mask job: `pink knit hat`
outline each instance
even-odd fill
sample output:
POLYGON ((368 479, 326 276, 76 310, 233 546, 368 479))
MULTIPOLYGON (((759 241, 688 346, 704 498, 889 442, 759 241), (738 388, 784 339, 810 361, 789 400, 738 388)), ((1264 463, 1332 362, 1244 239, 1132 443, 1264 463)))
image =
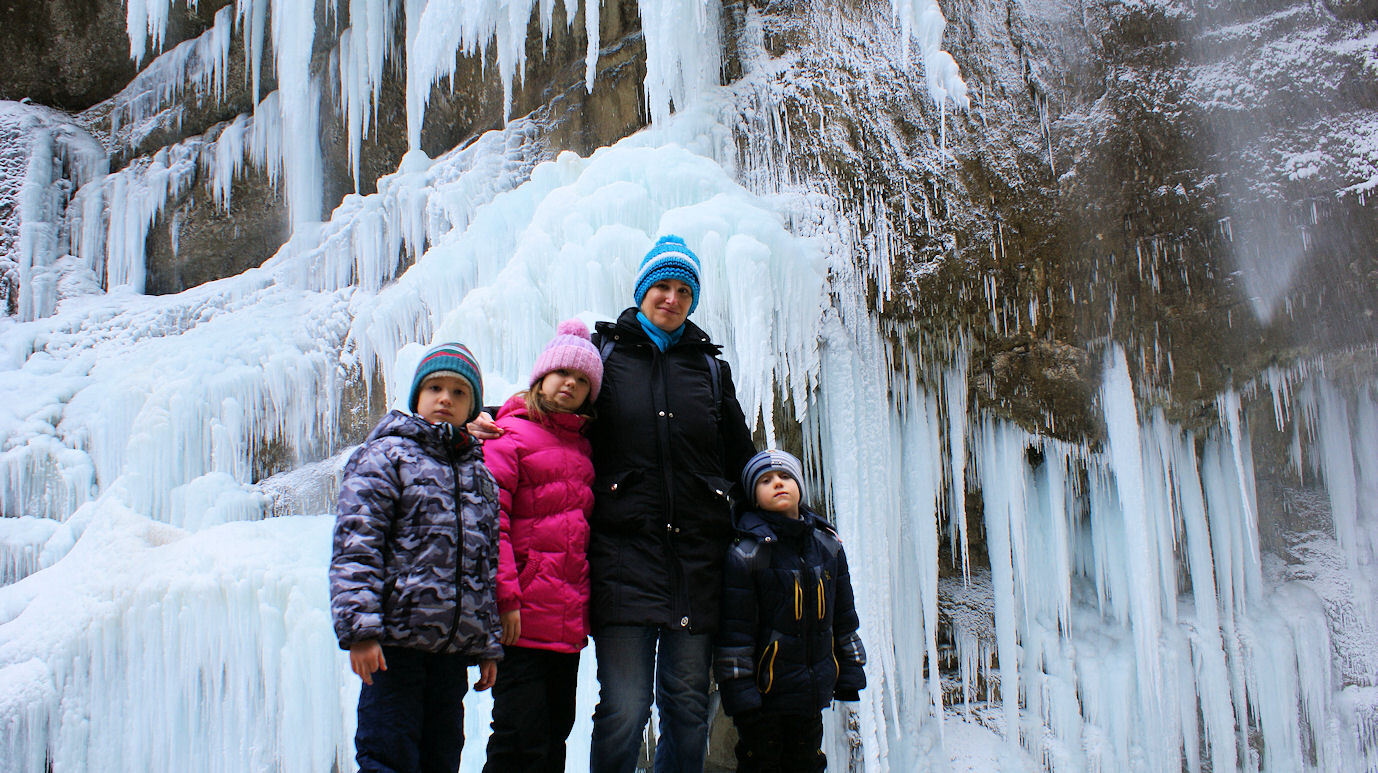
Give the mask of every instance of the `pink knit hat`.
POLYGON ((599 351, 591 344, 589 331, 583 322, 575 318, 561 322, 557 327, 556 335, 538 357, 532 371, 530 385, 534 386, 550 372, 559 369, 576 370, 586 375, 590 384, 589 400, 596 400, 600 390, 603 373, 603 364, 599 351))

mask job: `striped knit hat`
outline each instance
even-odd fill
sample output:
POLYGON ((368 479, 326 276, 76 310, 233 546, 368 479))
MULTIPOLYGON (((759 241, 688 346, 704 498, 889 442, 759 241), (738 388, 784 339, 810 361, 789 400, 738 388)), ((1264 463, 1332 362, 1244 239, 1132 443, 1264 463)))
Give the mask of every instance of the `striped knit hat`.
POLYGON ((598 349, 592 345, 587 327, 580 319, 574 318, 559 323, 555 336, 538 357, 532 371, 529 386, 535 386, 550 372, 561 369, 580 371, 588 378, 590 387, 589 401, 596 400, 600 390, 603 371, 602 359, 598 349))
POLYGON ((770 449, 758 453, 749 460, 743 469, 742 478, 745 494, 755 506, 755 486, 760 477, 773 470, 783 471, 795 480, 800 490, 800 502, 802 503, 808 498, 801 463, 796 457, 782 450, 770 449))
POLYGON ((678 279, 690 286, 693 297, 688 313, 692 314, 698 305, 700 293, 700 261, 680 236, 666 235, 661 237, 643 259, 637 278, 634 293, 635 304, 639 307, 650 287, 662 279, 678 279))
POLYGON ((438 344, 427 350, 417 365, 408 402, 409 410, 415 412, 422 386, 427 379, 437 376, 452 376, 462 378, 469 383, 473 392, 473 402, 469 416, 465 419, 465 423, 472 421, 482 409, 482 376, 478 362, 469 349, 459 342, 438 344))

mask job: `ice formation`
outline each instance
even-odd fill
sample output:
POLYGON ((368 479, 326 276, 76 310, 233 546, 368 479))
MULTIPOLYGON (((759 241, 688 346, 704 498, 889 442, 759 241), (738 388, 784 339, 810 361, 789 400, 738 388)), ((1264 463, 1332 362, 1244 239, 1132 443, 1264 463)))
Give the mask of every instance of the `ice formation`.
MULTIPOLYGON (((0 568, 0 770, 210 769, 349 770, 355 690, 330 631, 324 575, 331 517, 322 504, 339 467, 347 401, 374 387, 395 399, 422 344, 445 337, 468 342, 484 366, 488 394, 510 393, 562 317, 609 318, 626 305, 638 260, 659 233, 681 233, 704 260, 705 293, 695 319, 725 345, 745 408, 775 438, 773 405, 788 399, 804 429, 805 455, 851 554, 871 672, 850 739, 841 711, 827 715, 829 757, 871 771, 941 768, 1021 770, 1366 770, 1378 765, 1378 642, 1371 578, 1378 531, 1367 506, 1378 491, 1378 402, 1370 385, 1346 393, 1319 366, 1303 365, 1220 396, 1214 430, 1189 433, 1135 395, 1123 351, 1106 347, 1099 404, 1111 431, 1101 449, 1036 436, 967 405, 967 339, 958 331, 932 341, 907 328, 881 330, 858 289, 889 269, 884 244, 858 269, 834 204, 770 164, 770 153, 737 155, 733 107, 719 100, 716 3, 642 2, 653 126, 611 147, 542 161, 538 128, 521 118, 433 161, 412 155, 369 196, 352 195, 319 224, 318 88, 305 66, 317 30, 294 3, 239 0, 234 11, 256 83, 263 43, 270 41, 280 88, 212 136, 192 138, 110 175, 78 132, 26 123, 23 245, 32 277, 65 259, 106 280, 108 291, 77 283, 69 296, 30 280, 31 314, 0 320, 0 506, 0 568), (143 242, 158 210, 201 167, 222 206, 245 159, 284 179, 296 228, 292 241, 261 267, 169 297, 140 296, 143 242), (1278 430, 1292 433, 1295 463, 1324 479, 1335 539, 1316 534, 1312 576, 1283 576, 1261 551, 1249 432, 1240 400, 1272 397, 1278 430), (956 713, 938 671, 940 615, 950 614, 964 707, 956 713), (967 487, 978 488, 989 571, 972 566, 967 487), (947 539, 964 576, 939 578, 937 557, 947 539), (939 607, 940 587, 963 598, 965 618, 939 607), (61 156, 81 170, 63 178, 42 165, 61 156)), ((404 13, 417 133, 426 93, 460 48, 494 46, 508 79, 524 54, 510 37, 534 10, 548 30, 554 2, 350 2, 338 56, 353 161, 366 134, 396 15, 404 13)), ((933 2, 894 2, 896 18, 920 40, 932 98, 964 102, 960 75, 933 62, 944 23, 933 2)), ((209 37, 153 61, 176 81, 202 60, 208 87, 223 70, 221 13, 209 37)), ((129 0, 129 30, 136 57, 159 48, 170 0, 129 0)), ((586 655, 569 769, 583 769, 593 678, 586 655)), ((487 696, 470 695, 464 770, 480 767, 487 696)), ((31 120, 28 108, 5 106, 0 123, 31 120)), ((161 103, 177 95, 145 83, 161 103)), ((141 121, 167 107, 140 107, 141 121)))

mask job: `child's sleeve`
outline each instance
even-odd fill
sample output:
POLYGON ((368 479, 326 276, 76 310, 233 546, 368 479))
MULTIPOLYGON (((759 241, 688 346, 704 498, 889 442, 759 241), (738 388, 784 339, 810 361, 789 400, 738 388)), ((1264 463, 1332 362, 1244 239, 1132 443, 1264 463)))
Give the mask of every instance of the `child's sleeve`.
POLYGON ((519 484, 519 469, 520 465, 518 445, 512 431, 509 427, 508 434, 485 442, 483 447, 485 464, 497 484, 499 504, 499 546, 496 582, 496 600, 499 614, 519 609, 522 601, 514 550, 511 540, 511 512, 514 496, 519 484))
POLYGON ((859 633, 859 619, 856 612, 854 595, 845 551, 838 549, 838 574, 836 585, 837 598, 835 604, 833 621, 834 651, 838 665, 838 676, 833 695, 837 700, 854 701, 859 700, 859 693, 866 685, 866 676, 863 668, 866 662, 866 655, 859 633))
POLYGON ((347 649, 356 642, 383 638, 384 559, 386 543, 401 486, 396 467, 381 444, 368 444, 359 449, 347 464, 337 500, 337 511, 329 576, 332 618, 340 648, 347 649))
POLYGON ((736 542, 729 550, 724 570, 724 590, 721 603, 720 624, 714 655, 714 674, 718 683, 724 709, 732 717, 761 707, 761 695, 755 679, 755 641, 759 613, 753 568, 754 560, 762 548, 756 540, 744 539, 736 542))
MULTIPOLYGON (((484 547, 479 565, 481 571, 487 572, 487 599, 478 606, 478 617, 487 632, 485 644, 478 656, 479 660, 501 660, 505 652, 500 642, 501 632, 500 616, 497 610, 497 583, 501 545, 500 530, 495 522, 497 518, 489 518, 488 539, 484 541, 484 547)), ((484 479, 485 493, 493 510, 498 510, 494 515, 501 516, 494 500, 495 492, 500 491, 491 477, 491 471, 486 469, 486 464, 481 464, 477 466, 484 479)))

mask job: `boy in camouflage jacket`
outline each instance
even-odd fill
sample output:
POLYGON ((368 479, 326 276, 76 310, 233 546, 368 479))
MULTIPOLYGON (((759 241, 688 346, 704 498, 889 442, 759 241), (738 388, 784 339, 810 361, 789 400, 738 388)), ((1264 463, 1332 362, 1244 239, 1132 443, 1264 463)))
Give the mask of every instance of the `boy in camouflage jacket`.
POLYGON ((495 593, 498 552, 498 503, 496 485, 482 462, 481 445, 463 430, 481 405, 481 374, 472 354, 460 344, 445 344, 429 349, 418 365, 409 400, 411 413, 393 410, 384 417, 346 464, 339 498, 330 571, 331 609, 339 646, 350 651, 351 667, 363 682, 359 699, 355 754, 361 771, 457 771, 463 744, 463 697, 467 689, 467 666, 480 665, 479 691, 492 686, 502 652, 495 593))

